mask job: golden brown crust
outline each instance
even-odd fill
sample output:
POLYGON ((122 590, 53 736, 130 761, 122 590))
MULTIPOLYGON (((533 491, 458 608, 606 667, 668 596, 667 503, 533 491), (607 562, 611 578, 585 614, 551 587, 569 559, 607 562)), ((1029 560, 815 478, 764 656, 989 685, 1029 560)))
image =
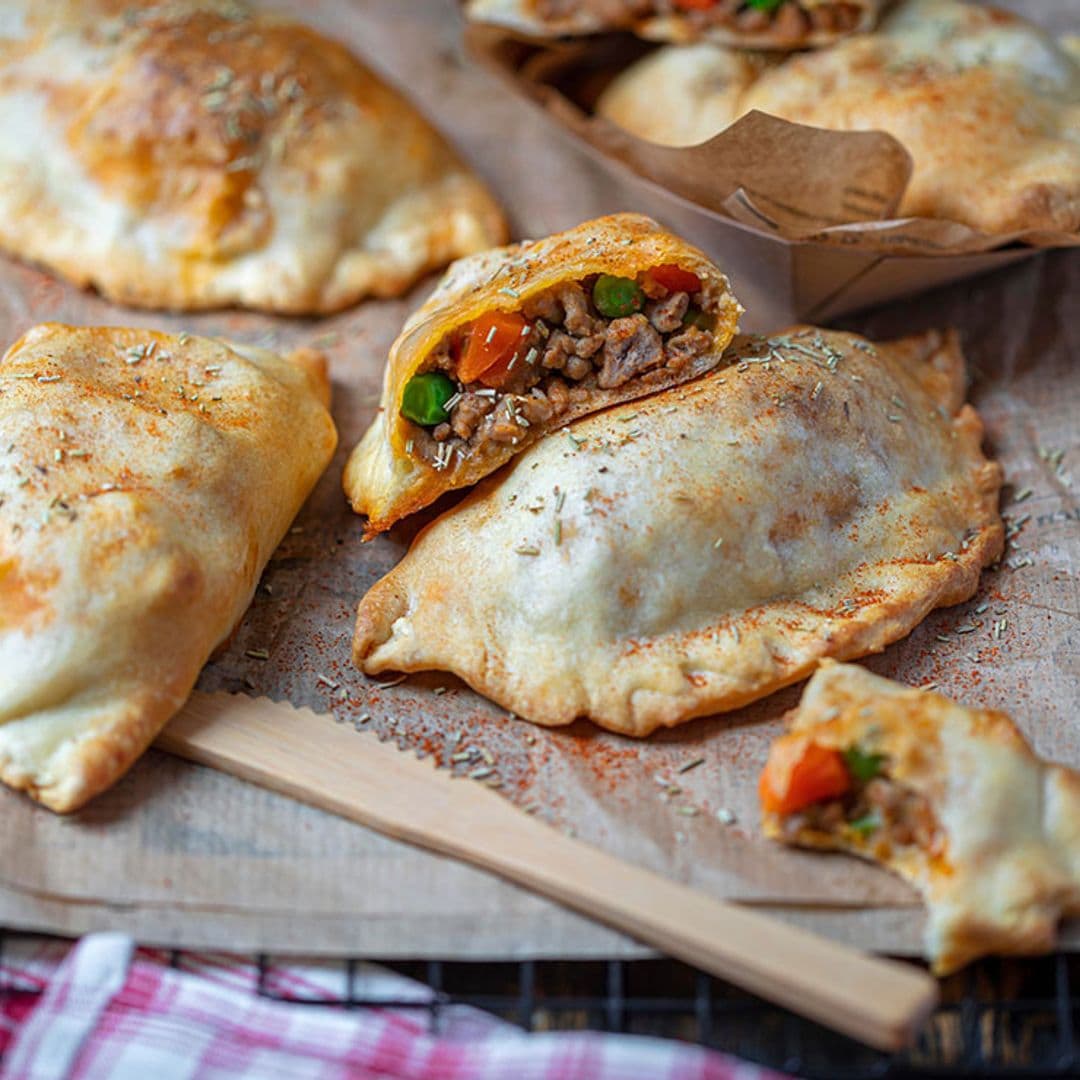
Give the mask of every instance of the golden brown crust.
POLYGON ((337 434, 324 404, 329 392, 325 366, 310 356, 303 367, 261 350, 206 339, 121 328, 77 328, 47 323, 30 331, 0 360, 0 411, 6 431, 0 473, 0 779, 60 812, 72 810, 119 778, 184 702, 211 650, 232 630, 248 603, 265 563, 333 452, 337 434))
MULTIPOLYGON (((1037 758, 1012 720, 1003 712, 962 707, 939 695, 882 679, 859 667, 826 662, 815 673, 778 744, 800 740, 840 751, 856 745, 866 752, 885 755, 885 776, 927 803, 939 830, 932 851, 915 844, 896 846, 884 832, 828 831, 775 812, 763 813, 763 832, 774 839, 822 850, 842 850, 883 864, 919 888, 928 904, 926 950, 937 974, 946 974, 987 953, 1028 954, 1051 950, 1059 917, 1080 912, 1080 774, 1037 758)), ((784 788, 786 777, 779 768, 775 781, 784 788)), ((788 757, 781 751, 775 761, 782 764, 788 757)))
POLYGON ((447 491, 474 484, 554 429, 595 411, 693 378, 714 366, 735 333, 741 309, 721 271, 701 251, 640 214, 617 214, 591 221, 538 241, 529 241, 475 255, 452 266, 428 300, 409 318, 389 354, 378 415, 347 461, 343 485, 355 512, 367 515, 366 536, 373 536, 407 515, 427 506, 447 491), (640 270, 675 262, 715 287, 719 308, 712 351, 678 372, 671 371, 646 383, 631 381, 614 390, 593 389, 588 401, 571 406, 548 426, 534 425, 513 444, 506 444, 498 457, 455 458, 441 471, 407 453, 411 425, 399 415, 404 388, 434 347, 449 333, 492 310, 516 311, 529 298, 563 282, 574 282, 597 272, 634 277, 640 270))
POLYGON ((288 354, 287 359, 305 373, 309 389, 326 409, 330 409, 331 399, 331 388, 328 363, 325 354, 311 347, 304 346, 288 354))
POLYGON ((667 145, 684 146, 704 142, 753 109, 809 126, 845 131, 880 130, 895 136, 912 155, 914 168, 899 213, 961 222, 988 234, 1039 232, 1070 235, 1080 230, 1080 64, 1048 34, 1013 14, 956 0, 906 0, 878 29, 817 53, 792 56, 780 62, 748 61, 719 47, 703 44, 657 51, 627 70, 609 87, 598 104, 599 114, 640 137, 667 145))
POLYGON ((0 114, 11 133, 35 128, 35 142, 0 150, 0 243, 13 253, 44 262, 79 284, 94 285, 112 299, 131 304, 190 309, 231 304, 295 313, 333 311, 368 295, 397 296, 426 271, 504 239, 505 225, 492 198, 441 137, 410 105, 338 44, 299 24, 249 12, 245 5, 203 2, 117 4, 103 0, 72 6, 52 0, 28 8, 25 38, 0 44, 0 114))
POLYGON ((360 602, 353 657, 364 671, 446 669, 522 717, 555 726, 585 715, 604 727, 634 735, 745 704, 806 676, 823 657, 852 658, 881 650, 916 626, 931 609, 972 596, 982 568, 1000 554, 1004 535, 997 508, 1002 470, 981 454, 982 426, 974 410, 956 400, 963 364, 954 336, 931 334, 875 347, 853 335, 798 327, 770 340, 746 339, 730 350, 730 365, 697 381, 578 422, 570 439, 547 438, 422 532, 405 559, 360 602))

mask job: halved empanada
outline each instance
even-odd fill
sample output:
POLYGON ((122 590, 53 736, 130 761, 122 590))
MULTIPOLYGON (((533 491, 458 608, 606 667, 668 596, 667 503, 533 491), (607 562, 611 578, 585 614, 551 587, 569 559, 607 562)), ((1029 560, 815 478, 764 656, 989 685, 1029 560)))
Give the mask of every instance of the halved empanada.
POLYGON ((416 110, 338 44, 302 25, 253 11, 237 0, 18 0, 5 5, 0 41, 0 246, 123 303, 184 309, 231 305, 294 313, 333 311, 368 295, 397 296, 428 270, 505 239, 502 214, 482 184, 416 110))
POLYGON ((0 359, 0 732, 0 779, 58 811, 70 811, 116 781, 185 701, 211 651, 231 632, 249 603, 264 566, 332 455, 337 436, 326 406, 330 390, 321 356, 297 353, 296 363, 263 350, 206 339, 119 328, 82 328, 47 323, 30 331, 0 359))
POLYGON ((716 366, 735 331, 742 309, 730 292, 727 279, 703 253, 642 215, 620 214, 587 222, 566 232, 469 257, 453 265, 429 299, 410 318, 390 350, 378 416, 348 460, 343 484, 355 511, 368 516, 367 535, 373 535, 453 489, 473 484, 552 430, 586 414, 694 378, 716 366))
POLYGON ((899 212, 958 221, 988 233, 1040 230, 1069 233, 1080 231, 1080 64, 1047 33, 1013 14, 956 0, 906 0, 871 34, 857 36, 830 49, 773 62, 707 44, 661 49, 632 66, 611 84, 598 103, 597 113, 640 137, 672 147, 702 143, 754 109, 809 126, 840 130, 881 130, 895 136, 913 157, 913 173, 899 212))
POLYGON ((924 947, 938 974, 945 974, 986 953, 1031 954, 1052 949, 1057 921, 1064 914, 1080 914, 1080 773, 1038 759, 1005 713, 961 707, 940 695, 891 682, 854 665, 827 665, 816 673, 789 719, 791 729, 773 745, 761 782, 765 834, 791 844, 847 851, 884 864, 920 889, 929 913, 924 947))
POLYGON ((1002 471, 980 454, 982 426, 973 408, 962 404, 963 360, 954 338, 931 334, 876 346, 854 335, 803 327, 771 339, 747 338, 729 351, 729 365, 693 383, 590 417, 533 448, 422 532, 402 562, 368 592, 359 607, 353 657, 365 672, 437 668, 452 671, 505 707, 543 725, 560 725, 585 715, 606 728, 634 735, 743 704, 806 676, 823 656, 850 658, 878 651, 910 631, 931 609, 970 597, 983 567, 1001 552, 1003 531, 997 508, 1002 471))
POLYGON ((574 35, 626 29, 651 40, 674 42, 691 41, 700 38, 744 48, 771 49, 795 49, 828 45, 842 37, 872 28, 886 0, 503 0, 468 0, 466 11, 474 20, 502 25, 527 34, 539 36, 574 35))

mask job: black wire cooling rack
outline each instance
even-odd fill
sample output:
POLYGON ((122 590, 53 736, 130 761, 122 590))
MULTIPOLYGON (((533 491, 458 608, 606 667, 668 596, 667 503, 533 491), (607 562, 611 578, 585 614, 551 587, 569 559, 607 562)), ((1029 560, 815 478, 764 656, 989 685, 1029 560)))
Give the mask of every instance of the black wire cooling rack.
MULTIPOLYGON (((435 993, 429 1001, 374 999, 357 992, 359 958, 341 961, 341 993, 332 999, 292 997, 270 990, 268 976, 276 958, 258 955, 258 995, 303 1006, 394 1007, 425 1013, 432 1032, 439 1033, 443 1011, 453 1003, 482 1008, 531 1031, 588 1029, 656 1036, 698 1043, 804 1078, 835 1080, 917 1077, 1063 1077, 1080 1075, 1075 1029, 1080 1008, 1080 957, 1059 954, 1034 960, 987 960, 941 982, 942 1002, 913 1051, 898 1055, 879 1054, 679 962, 667 959, 627 961, 379 961, 386 967, 429 985, 435 993)), ((0 998, 34 992, 0 983, 0 998)), ((20 935, 0 929, 0 959, 5 943, 20 935)), ((173 952, 173 964, 179 964, 182 953, 173 952)))

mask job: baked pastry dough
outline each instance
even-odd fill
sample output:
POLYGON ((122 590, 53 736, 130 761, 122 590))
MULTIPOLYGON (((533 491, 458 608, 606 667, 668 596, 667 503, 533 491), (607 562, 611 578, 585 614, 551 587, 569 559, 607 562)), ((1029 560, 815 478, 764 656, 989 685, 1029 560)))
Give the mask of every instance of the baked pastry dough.
POLYGON ((1026 954, 1045 952, 1053 947, 1058 918, 1080 913, 1080 773, 1037 758, 1011 720, 1002 712, 963 707, 942 696, 882 679, 857 666, 826 664, 814 675, 789 720, 789 731, 774 744, 762 781, 764 833, 785 842, 816 848, 843 850, 882 863, 919 888, 927 903, 926 952, 937 974, 946 974, 987 953, 1026 954), (803 800, 817 791, 822 797, 808 804, 803 800))
POLYGON ((468 0, 466 11, 473 20, 501 25, 534 36, 576 35, 626 29, 648 39, 670 42, 686 42, 701 38, 718 43, 757 49, 795 49, 828 45, 844 36, 872 29, 886 0, 777 0, 771 6, 742 0, 716 0, 692 3, 675 0, 468 0))
POLYGON ((252 14, 238 0, 16 0, 5 5, 0 39, 0 246, 124 304, 185 309, 232 305, 290 313, 332 312, 364 296, 398 296, 428 270, 505 239, 503 216, 483 185, 415 109, 338 44, 308 28, 270 15, 252 14))
POLYGON ((423 531, 401 563, 370 590, 359 605, 353 657, 364 671, 448 669, 503 706, 542 725, 561 725, 585 715, 603 727, 633 735, 742 705, 806 676, 823 656, 850 658, 878 651, 907 633, 935 607, 961 602, 975 591, 981 568, 1000 554, 1004 537, 997 506, 1002 471, 980 454, 982 424, 972 407, 962 404, 963 360, 954 337, 930 334, 876 346, 854 335, 805 327, 770 339, 744 339, 728 353, 729 365, 695 382, 597 414, 538 444, 423 531))
POLYGON ((210 652, 231 632, 249 603, 263 568, 332 455, 337 436, 326 406, 330 392, 322 356, 299 354, 295 363, 259 349, 207 339, 122 328, 79 328, 47 323, 31 330, 0 360, 0 416, 4 433, 0 450, 0 779, 60 812, 73 810, 122 775, 184 702, 210 652))
POLYGON ((855 37, 828 50, 788 58, 778 63, 705 44, 661 49, 623 72, 598 102, 597 113, 644 139, 680 147, 703 142, 755 109, 797 123, 838 130, 885 130, 909 150, 915 167, 900 208, 901 214, 954 220, 990 234, 1039 230, 1069 233, 1080 231, 1080 62, 1047 34, 1013 14, 956 0, 908 0, 886 18, 877 33, 855 37))
POLYGON ((451 490, 475 483, 552 430, 591 412, 694 378, 716 366, 734 334, 741 310, 720 270, 700 251, 641 215, 621 214, 590 221, 560 234, 475 255, 453 265, 428 300, 410 318, 390 350, 378 416, 348 460, 343 485, 355 511, 367 516, 367 534, 372 536, 451 490), (411 403, 414 390, 426 391, 425 379, 442 398, 411 403), (409 406, 439 406, 427 414, 409 406))

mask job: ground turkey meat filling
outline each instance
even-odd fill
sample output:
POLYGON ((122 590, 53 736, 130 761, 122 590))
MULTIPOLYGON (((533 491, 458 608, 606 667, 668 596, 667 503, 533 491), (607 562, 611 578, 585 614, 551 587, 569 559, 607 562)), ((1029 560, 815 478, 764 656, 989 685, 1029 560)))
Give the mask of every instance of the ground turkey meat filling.
POLYGON ((856 781, 852 789, 842 797, 815 803, 785 818, 783 826, 785 839, 793 842, 803 830, 821 832, 876 851, 883 842, 888 850, 913 846, 932 855, 943 851, 944 837, 926 797, 883 775, 878 775, 864 782, 856 781))
POLYGON ((404 389, 401 414, 409 423, 408 452, 441 470, 460 459, 478 457, 523 440, 532 428, 552 429, 571 408, 589 400, 597 390, 615 390, 632 381, 648 386, 663 383, 714 348, 714 327, 724 289, 674 265, 654 268, 631 279, 599 275, 560 285, 527 299, 518 312, 491 312, 442 339, 404 389))
POLYGON ((676 13, 701 31, 719 27, 747 34, 769 32, 779 39, 796 41, 812 32, 841 33, 851 31, 858 25, 861 12, 858 5, 851 3, 804 4, 794 0, 715 0, 690 4, 676 0, 536 0, 538 13, 543 19, 557 20, 585 11, 609 27, 627 27, 640 19, 676 13))

